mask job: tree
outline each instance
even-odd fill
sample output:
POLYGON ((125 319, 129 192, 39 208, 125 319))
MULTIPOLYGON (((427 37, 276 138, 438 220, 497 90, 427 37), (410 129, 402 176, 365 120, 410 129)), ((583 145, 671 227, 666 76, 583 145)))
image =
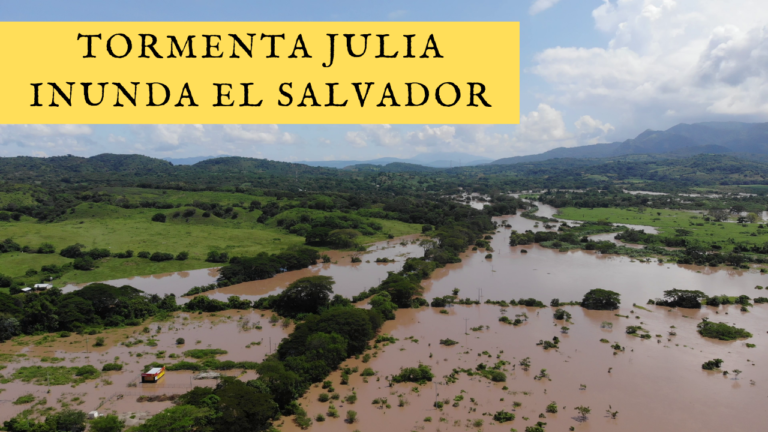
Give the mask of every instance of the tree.
POLYGON ((589 407, 583 406, 579 406, 575 408, 573 408, 577 411, 578 411, 581 417, 581 421, 586 421, 587 419, 587 415, 591 413, 591 409, 589 407))
POLYGON ((57 431, 78 432, 85 431, 86 427, 85 420, 86 422, 86 415, 83 411, 66 408, 59 412, 47 417, 45 423, 53 427, 53 430, 57 431))
POLYGON ((60 251, 60 255, 67 258, 74 259, 83 256, 82 249, 86 247, 82 244, 76 243, 78 244, 71 245, 66 247, 60 251))
POLYGON ((729 214, 728 210, 724 209, 711 209, 708 211, 708 215, 714 220, 718 222, 722 222, 727 220, 729 214))
POLYGON ((327 238, 327 242, 333 246, 340 248, 350 248, 356 245, 355 239, 361 235, 359 231, 352 229, 337 229, 339 230, 334 230, 329 233, 327 238))
POLYGON ((740 369, 736 369, 732 371, 736 376, 736 378, 734 379, 738 380, 738 376, 744 371, 738 370, 740 369))
POLYGON ((760 217, 755 213, 751 212, 747 214, 746 218, 749 223, 757 223, 760 219, 760 217))
POLYGON ((298 316, 299 314, 316 313, 328 307, 333 290, 334 281, 332 277, 326 276, 312 276, 299 279, 292 283, 272 302, 273 310, 281 316, 294 317, 298 316))
POLYGON ((657 299, 655 303, 662 306, 690 308, 698 309, 702 307, 701 300, 706 299, 708 296, 702 292, 697 290, 687 290, 673 289, 664 291, 664 300, 657 299))
POLYGON ((357 418, 357 412, 353 410, 349 410, 348 412, 347 410, 346 418, 347 422, 351 424, 356 422, 357 418))
POLYGON ((119 419, 119 417, 115 415, 109 414, 109 415, 97 417, 90 422, 90 432, 118 432, 122 431, 125 426, 125 422, 119 419))
POLYGON ((620 300, 620 294, 613 291, 597 288, 591 290, 587 293, 584 296, 581 306, 586 309, 595 310, 614 310, 619 308, 620 300))
POLYGON ((217 417, 214 428, 216 431, 237 432, 266 431, 271 425, 270 421, 278 415, 278 406, 270 395, 262 393, 240 381, 230 377, 226 377, 221 382, 213 394, 221 399, 218 408, 221 415, 217 417))
POLYGON ((196 407, 189 405, 181 405, 164 410, 148 419, 144 424, 135 427, 135 432, 187 432, 195 430, 200 426, 208 423, 209 418, 212 414, 210 409, 196 407))
POLYGON ((95 263, 93 259, 89 256, 83 256, 79 258, 76 258, 73 264, 73 267, 78 270, 87 271, 91 270, 95 267, 95 263))

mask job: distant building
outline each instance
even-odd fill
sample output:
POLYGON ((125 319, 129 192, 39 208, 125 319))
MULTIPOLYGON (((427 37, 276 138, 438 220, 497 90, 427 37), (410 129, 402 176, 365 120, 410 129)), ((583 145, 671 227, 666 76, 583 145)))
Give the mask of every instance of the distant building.
POLYGON ((53 285, 49 284, 35 284, 34 287, 34 289, 39 290, 44 290, 48 289, 53 288, 53 285))
POLYGON ((28 287, 26 287, 21 289, 21 292, 28 293, 32 291, 32 288, 28 287))

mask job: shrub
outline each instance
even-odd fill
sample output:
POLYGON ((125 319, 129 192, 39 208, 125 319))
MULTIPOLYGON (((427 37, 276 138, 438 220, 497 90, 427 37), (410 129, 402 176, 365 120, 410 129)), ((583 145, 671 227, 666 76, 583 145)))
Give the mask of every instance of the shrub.
POLYGON ((162 213, 158 213, 154 215, 153 216, 151 220, 154 222, 158 222, 165 223, 166 221, 166 215, 162 213))
POLYGON ((370 368, 365 368, 361 373, 360 375, 364 377, 371 376, 375 375, 375 372, 370 368))
POLYGON ((185 251, 183 251, 176 255, 175 260, 182 261, 184 261, 188 259, 189 255, 189 253, 185 251))
POLYGON ((185 339, 183 338, 177 338, 176 340, 176 344, 178 345, 182 345, 185 344, 185 339))
POLYGON ((140 258, 149 258, 151 254, 147 251, 140 251, 137 256, 140 258))
POLYGON ((174 255, 169 253, 157 252, 156 252, 151 255, 149 259, 152 261, 159 262, 172 260, 174 259, 174 255))
POLYGON ((122 364, 114 363, 107 363, 103 365, 102 370, 103 372, 112 371, 121 371, 123 367, 123 365, 122 364))
POLYGON ((442 345, 450 346, 458 344, 458 342, 450 339, 441 339, 439 343, 442 345))
POLYGON ((347 410, 346 418, 348 423, 355 423, 357 419, 357 412, 353 410, 349 410, 348 412, 347 410))
POLYGON ((706 362, 702 364, 702 369, 707 370, 715 370, 720 368, 724 360, 720 359, 714 359, 712 360, 706 361, 706 362))
POLYGON ((318 400, 321 402, 326 402, 330 400, 330 395, 327 393, 322 393, 318 396, 318 400))
POLYGON ((417 367, 411 367, 402 369, 400 373, 392 377, 392 382, 395 383, 411 382, 420 383, 431 381, 434 377, 429 366, 421 364, 417 367))
POLYGON ((76 258, 73 264, 73 268, 78 270, 87 271, 91 270, 95 267, 95 263, 93 259, 89 256, 84 256, 79 258, 76 258))
POLYGON ((557 413, 558 411, 557 403, 553 401, 548 405, 547 404, 546 411, 548 413, 557 413))
POLYGON ((705 319, 697 325, 698 331, 702 336, 727 341, 743 338, 748 338, 752 337, 752 334, 743 329, 732 326, 725 323, 714 323, 705 319))
POLYGON ((493 417, 494 421, 501 423, 503 423, 509 421, 513 421, 515 418, 515 414, 503 410, 496 412, 493 417))
POLYGON ((34 402, 35 398, 32 394, 29 394, 18 397, 13 403, 15 405, 20 405, 29 403, 34 402))
POLYGON ((95 347, 100 347, 105 345, 105 338, 103 337, 98 337, 97 336, 96 341, 94 344, 95 347))

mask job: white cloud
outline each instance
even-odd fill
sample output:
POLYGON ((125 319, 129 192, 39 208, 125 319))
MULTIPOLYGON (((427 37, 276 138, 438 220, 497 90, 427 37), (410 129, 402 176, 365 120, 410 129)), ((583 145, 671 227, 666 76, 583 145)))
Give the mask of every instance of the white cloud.
POLYGON ((255 147, 266 145, 288 145, 296 143, 299 139, 296 135, 283 131, 276 125, 166 125, 135 125, 131 127, 134 137, 141 143, 143 148, 149 148, 159 152, 182 152, 189 146, 203 147, 209 151, 221 154, 245 154, 252 155, 259 154, 255 147))
POLYGON ((576 122, 574 131, 569 130, 563 118, 562 113, 549 105, 541 103, 537 109, 521 117, 521 122, 513 134, 494 132, 492 125, 452 125, 432 126, 426 125, 415 131, 405 133, 389 125, 362 125, 360 130, 346 132, 346 141, 354 147, 361 148, 369 145, 387 147, 390 154, 397 152, 405 154, 439 152, 464 152, 480 156, 501 157, 542 152, 557 147, 566 147, 603 142, 606 134, 613 130, 614 126, 585 115, 576 122))
POLYGON ((548 9, 552 7, 561 0, 535 0, 529 9, 529 12, 531 15, 535 15, 548 9))
POLYGON ((558 47, 545 50, 536 56, 536 64, 531 70, 552 84, 554 95, 553 101, 582 108, 610 110, 630 122, 638 116, 658 119, 665 113, 674 113, 677 118, 695 118, 708 115, 744 115, 768 118, 768 9, 764 0, 713 1, 708 0, 605 0, 603 4, 592 12, 596 28, 612 38, 605 48, 558 47))
POLYGON ((361 125, 363 131, 353 131, 347 132, 345 139, 355 147, 358 148, 366 147, 370 144, 387 147, 395 147, 402 143, 402 138, 401 133, 390 125, 386 124, 380 124, 378 125, 361 125))
POLYGON ((92 129, 86 125, 0 125, 0 145, 5 147, 14 145, 22 150, 11 152, 4 150, 3 153, 35 155, 42 157, 48 154, 57 154, 78 153, 94 146, 95 144, 91 137, 92 129))

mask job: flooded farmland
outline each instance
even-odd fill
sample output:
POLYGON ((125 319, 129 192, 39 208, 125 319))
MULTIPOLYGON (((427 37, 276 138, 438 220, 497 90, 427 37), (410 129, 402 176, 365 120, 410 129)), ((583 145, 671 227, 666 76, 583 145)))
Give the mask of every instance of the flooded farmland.
MULTIPOLYGON (((387 322, 383 330, 399 340, 387 346, 381 343, 369 363, 351 359, 344 366, 373 369, 377 375, 365 378, 353 373, 348 385, 341 385, 339 371, 329 377, 342 399, 332 402, 342 415, 351 408, 359 413, 355 424, 332 418, 312 423, 310 431, 469 430, 523 430, 541 420, 548 430, 607 431, 760 430, 760 409, 768 399, 768 370, 763 363, 768 356, 768 305, 757 305, 742 313, 737 306, 710 307, 694 310, 641 305, 673 288, 699 290, 709 294, 761 296, 755 285, 768 285, 768 277, 754 271, 676 265, 583 251, 562 252, 537 246, 508 246, 509 228, 500 228, 491 241, 494 257, 486 259, 487 250, 464 252, 461 263, 447 265, 422 283, 426 300, 448 295, 457 287, 461 298, 498 301, 532 297, 549 304, 551 299, 578 300, 592 288, 605 288, 621 293, 621 309, 609 312, 589 311, 577 306, 562 307, 573 316, 568 324, 553 319, 554 308, 501 307, 488 304, 447 308, 443 314, 437 307, 398 311, 396 320, 387 322), (727 342, 703 338, 695 330, 702 317, 743 327, 754 335, 751 339, 727 342), (388 384, 387 377, 420 363, 430 365, 436 377, 430 384, 388 384), (455 382, 448 378, 454 369, 476 370, 480 363, 490 366, 504 360, 505 383, 458 372, 455 382), (739 375, 701 370, 701 363, 716 358, 724 360, 722 369, 743 371, 739 375), (498 321, 503 314, 512 318, 525 312, 528 320, 516 327, 498 321), (642 326, 652 338, 642 339, 624 332, 627 325, 642 326), (492 416, 501 409, 515 414, 516 419, 499 425, 492 416), (559 337, 559 348, 544 350, 537 342, 559 337), (573 408, 580 405, 592 408, 585 421, 573 408), (342 400, 354 391, 358 399, 353 405, 342 400), (549 403, 556 402, 558 413, 544 412, 549 403), (440 339, 453 339, 457 345, 441 346, 440 339), (531 360, 527 371, 519 364, 525 357, 531 360), (434 407, 435 400, 445 403, 441 410, 434 407), (618 411, 615 420, 605 410, 618 411), (373 399, 388 399, 374 406, 373 399), (533 379, 545 369, 543 379, 533 379)), ((80 334, 34 345, 41 337, 26 337, 0 345, 0 352, 13 358, 0 373, 9 378, 21 366, 57 364, 68 366, 95 365, 120 360, 126 367, 76 386, 48 386, 16 381, 0 385, 0 422, 29 407, 9 403, 28 393, 56 407, 58 399, 83 410, 113 411, 138 421, 171 405, 171 401, 137 402, 141 395, 183 394, 193 385, 215 385, 215 380, 193 380, 191 372, 168 372, 161 383, 128 385, 137 381, 143 365, 192 348, 218 348, 228 351, 219 360, 261 361, 292 329, 268 322, 272 312, 227 311, 216 314, 176 314, 172 321, 147 323, 149 335, 141 327, 107 330, 105 347, 96 348, 80 334), (119 345, 123 342, 151 338, 157 344, 119 345), (186 339, 182 346, 175 344, 179 337, 186 339)), ((336 293, 349 297, 375 285, 391 271, 399 271, 407 257, 423 254, 416 236, 376 244, 353 265, 351 252, 329 252, 333 262, 279 275, 272 279, 241 284, 204 293, 218 299, 235 294, 251 300, 283 290, 292 280, 311 275, 334 276, 336 293), (376 258, 395 259, 392 263, 375 263, 376 258)), ((181 295, 193 286, 214 282, 218 272, 210 269, 108 282, 131 285, 150 293, 181 295)), ((327 411, 329 403, 317 401, 322 389, 315 386, 300 401, 312 418, 327 411)), ((500 217, 518 231, 544 229, 536 222, 517 215, 500 217)), ((299 430, 289 417, 280 421, 282 431, 299 430)), ((553 218, 556 209, 540 206, 540 214, 553 218)), ((225 372, 239 377, 240 370, 225 372)))

